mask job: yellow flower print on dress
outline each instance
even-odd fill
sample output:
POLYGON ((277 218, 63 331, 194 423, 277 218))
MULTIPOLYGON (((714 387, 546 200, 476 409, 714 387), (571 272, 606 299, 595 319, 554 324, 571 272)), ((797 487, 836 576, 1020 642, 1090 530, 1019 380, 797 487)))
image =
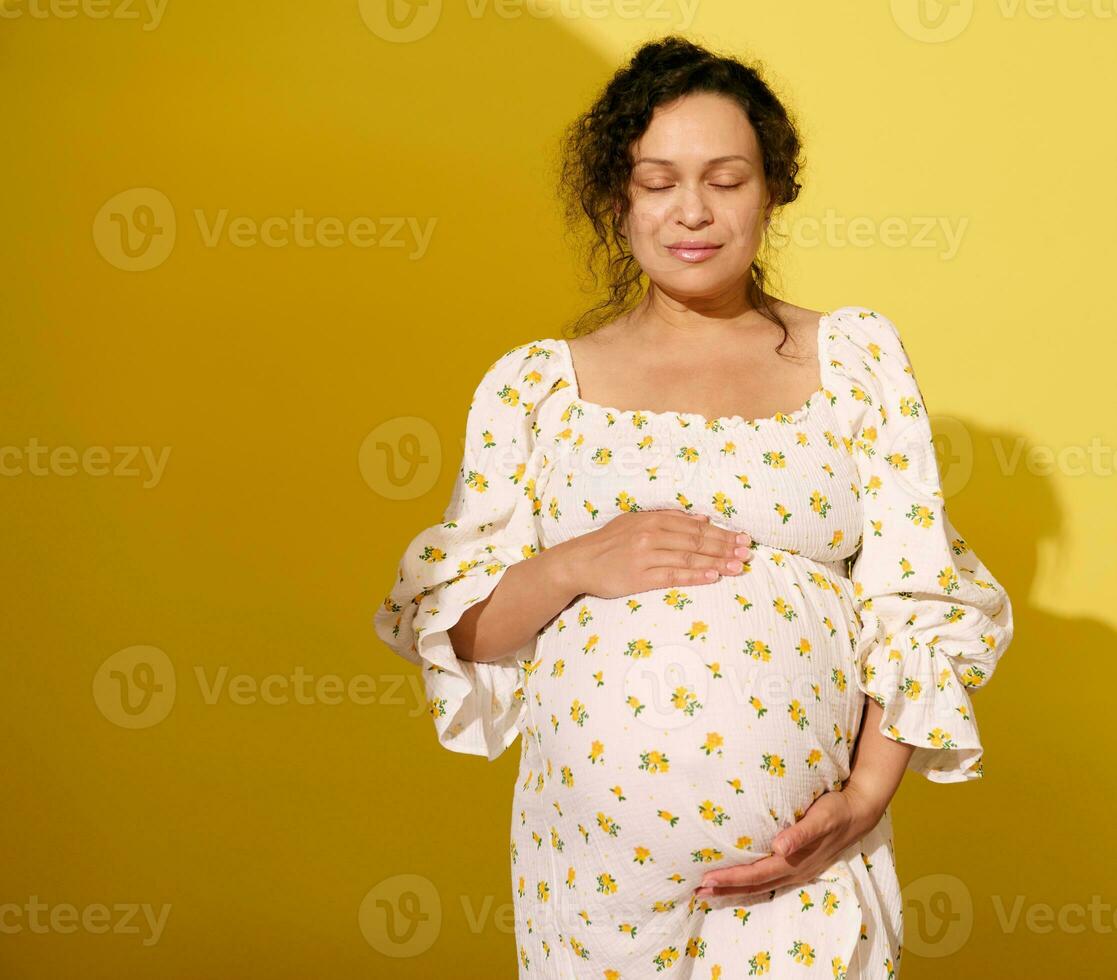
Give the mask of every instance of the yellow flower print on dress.
POLYGON ((616 507, 619 512, 636 512, 641 510, 636 500, 632 495, 625 491, 621 491, 615 499, 615 503, 616 507))
POLYGON ((713 509, 724 517, 730 518, 737 513, 732 501, 727 495, 719 491, 712 496, 711 503, 713 509))
POLYGON ((769 951, 760 951, 749 958, 749 975, 754 976, 765 975, 769 973, 771 962, 771 956, 769 951))
POLYGON ((784 597, 780 596, 773 599, 772 606, 778 616, 790 621, 796 618, 798 614, 788 601, 784 597))
POLYGON ((581 728, 589 716, 588 712, 584 704, 580 701, 575 699, 570 708, 570 717, 581 728))
POLYGON ((670 589, 663 595, 663 600, 666 605, 677 610, 681 610, 694 601, 685 593, 676 589, 670 589))
POLYGON ((603 872, 597 876, 597 891, 603 894, 611 895, 617 891, 617 886, 616 879, 609 873, 603 872))
POLYGON ((746 641, 743 651, 755 660, 760 661, 767 662, 771 660, 772 652, 770 647, 761 640, 757 639, 751 639, 746 641))
POLYGON ((811 492, 810 501, 810 509, 820 517, 825 518, 830 511, 831 505, 827 497, 817 490, 811 492))
POLYGON ((707 944, 701 937, 693 937, 688 940, 685 950, 686 955, 691 958, 700 958, 705 957, 707 944))
POLYGON ((671 705, 686 715, 693 717, 696 710, 700 709, 702 705, 698 700, 697 696, 693 689, 679 685, 672 693, 671 698, 671 705))
POLYGON ((797 962, 804 965, 809 966, 813 965, 815 957, 815 953, 813 947, 807 942, 797 939, 787 953, 797 962))
POLYGON ((708 757, 716 751, 720 752, 720 748, 724 743, 724 738, 719 732, 709 732, 701 746, 701 748, 708 757))
POLYGON ((609 836, 616 837, 621 829, 620 825, 614 820, 606 815, 602 812, 597 812, 597 820, 599 828, 609 836))
POLYGON ((705 800, 699 805, 698 810, 699 814, 703 820, 709 821, 720 827, 730 816, 725 812, 724 808, 710 800, 705 800))
POLYGON ((783 778, 786 774, 786 766, 781 756, 777 754, 764 753, 762 757, 761 769, 773 776, 783 778))
POLYGON ((694 621, 691 626, 684 634, 685 637, 692 640, 697 639, 704 641, 709 630, 709 625, 701 621, 694 621))
POLYGON ((651 773, 666 773, 669 768, 669 761, 666 755, 657 749, 640 753, 641 763, 638 768, 651 773))

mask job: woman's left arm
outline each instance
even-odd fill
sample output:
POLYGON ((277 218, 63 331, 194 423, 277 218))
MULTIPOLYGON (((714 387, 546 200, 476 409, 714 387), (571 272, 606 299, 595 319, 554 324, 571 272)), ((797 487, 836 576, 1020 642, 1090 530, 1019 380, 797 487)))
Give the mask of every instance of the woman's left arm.
POLYGON ((858 468, 864 532, 849 567, 857 624, 853 638, 858 686, 867 699, 848 779, 841 788, 821 795, 797 823, 785 829, 773 841, 774 854, 750 865, 719 869, 702 879, 732 885, 730 890, 765 891, 810 878, 828 866, 837 854, 877 825, 907 768, 935 782, 957 782, 982 778, 982 749, 970 693, 985 686, 1014 635, 1012 604, 1004 590, 948 517, 926 404, 898 330, 891 319, 862 307, 831 323, 831 366, 849 382, 833 394, 846 418, 848 445, 858 468))
POLYGON ((852 843, 862 838, 878 824, 900 784, 914 747, 888 738, 879 730, 883 711, 877 701, 867 697, 860 732, 856 742, 849 776, 840 790, 826 792, 809 807, 801 820, 780 832, 772 841, 774 854, 750 864, 729 867, 709 872, 704 877, 695 895, 751 894, 809 882, 831 865, 837 856, 852 843))

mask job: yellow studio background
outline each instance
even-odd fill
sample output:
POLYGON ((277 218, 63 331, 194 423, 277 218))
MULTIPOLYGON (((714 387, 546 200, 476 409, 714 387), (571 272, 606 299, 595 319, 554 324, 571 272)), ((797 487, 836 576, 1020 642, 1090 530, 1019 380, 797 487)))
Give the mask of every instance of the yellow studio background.
POLYGON ((516 976, 507 841, 519 743, 493 764, 438 747, 417 672, 377 641, 370 620, 412 535, 440 519, 453 483, 470 396, 486 367, 513 344, 552 335, 587 303, 550 181, 557 136, 640 41, 671 32, 762 62, 803 126, 805 191, 783 217, 782 296, 817 310, 867 304, 899 325, 933 415, 952 517, 1013 597, 1017 636, 993 683, 976 697, 987 775, 979 784, 938 787, 908 775, 894 804, 898 869, 906 894, 904 978, 1105 977, 1112 965, 1117 877, 1110 841, 1115 541, 1112 276, 1117 136, 1106 112, 1117 80, 1117 7, 1104 0, 794 4, 692 0, 380 3, 234 3, 205 0, 0 0, 4 382, 2 393, 5 804, 0 815, 0 976, 7 978, 503 978, 516 976))

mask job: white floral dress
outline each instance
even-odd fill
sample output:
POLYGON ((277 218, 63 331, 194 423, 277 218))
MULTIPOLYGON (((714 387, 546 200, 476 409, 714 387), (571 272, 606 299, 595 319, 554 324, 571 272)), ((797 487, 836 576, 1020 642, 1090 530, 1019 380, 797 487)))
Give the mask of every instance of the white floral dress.
POLYGON ((866 693, 882 704, 882 732, 915 747, 909 767, 936 782, 979 778, 982 752, 970 694, 988 681, 1013 632, 1010 598, 947 518, 924 400, 896 328, 886 316, 852 305, 821 317, 817 338, 823 383, 797 411, 761 419, 617 410, 581 399, 566 341, 549 337, 514 347, 493 362, 478 386, 468 415, 464 458, 444 522, 419 532, 403 554, 394 586, 373 618, 377 634, 398 654, 421 667, 437 736, 449 750, 495 759, 522 734, 511 830, 511 869, 520 978, 896 977, 901 953, 901 897, 893 860, 890 815, 810 883, 747 897, 694 897, 703 872, 765 857, 775 834, 800 819, 815 798, 846 779, 866 693), (489 596, 509 566, 630 511, 667 508, 707 514, 713 523, 752 535, 756 552, 747 572, 695 587, 652 590, 615 599, 579 596, 527 646, 491 664, 457 660, 446 632, 470 605, 489 596))

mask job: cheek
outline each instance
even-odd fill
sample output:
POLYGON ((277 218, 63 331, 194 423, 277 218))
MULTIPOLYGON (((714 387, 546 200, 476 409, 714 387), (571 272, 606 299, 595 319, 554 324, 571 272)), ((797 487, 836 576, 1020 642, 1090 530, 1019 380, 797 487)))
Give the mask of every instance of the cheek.
POLYGON ((663 204, 658 204, 642 201, 633 207, 629 214, 628 220, 630 237, 635 240, 654 237, 666 221, 667 206, 663 204))
POLYGON ((751 202, 744 205, 726 209, 717 213, 717 219, 729 232, 729 238, 733 243, 741 245, 750 245, 756 241, 763 231, 763 215, 762 210, 758 204, 751 202))
POLYGON ((662 243, 668 240, 666 207, 654 204, 649 206, 643 203, 630 211, 628 225, 628 244, 635 258, 645 272, 653 279, 662 274, 670 273, 675 266, 675 261, 665 252, 662 243))

